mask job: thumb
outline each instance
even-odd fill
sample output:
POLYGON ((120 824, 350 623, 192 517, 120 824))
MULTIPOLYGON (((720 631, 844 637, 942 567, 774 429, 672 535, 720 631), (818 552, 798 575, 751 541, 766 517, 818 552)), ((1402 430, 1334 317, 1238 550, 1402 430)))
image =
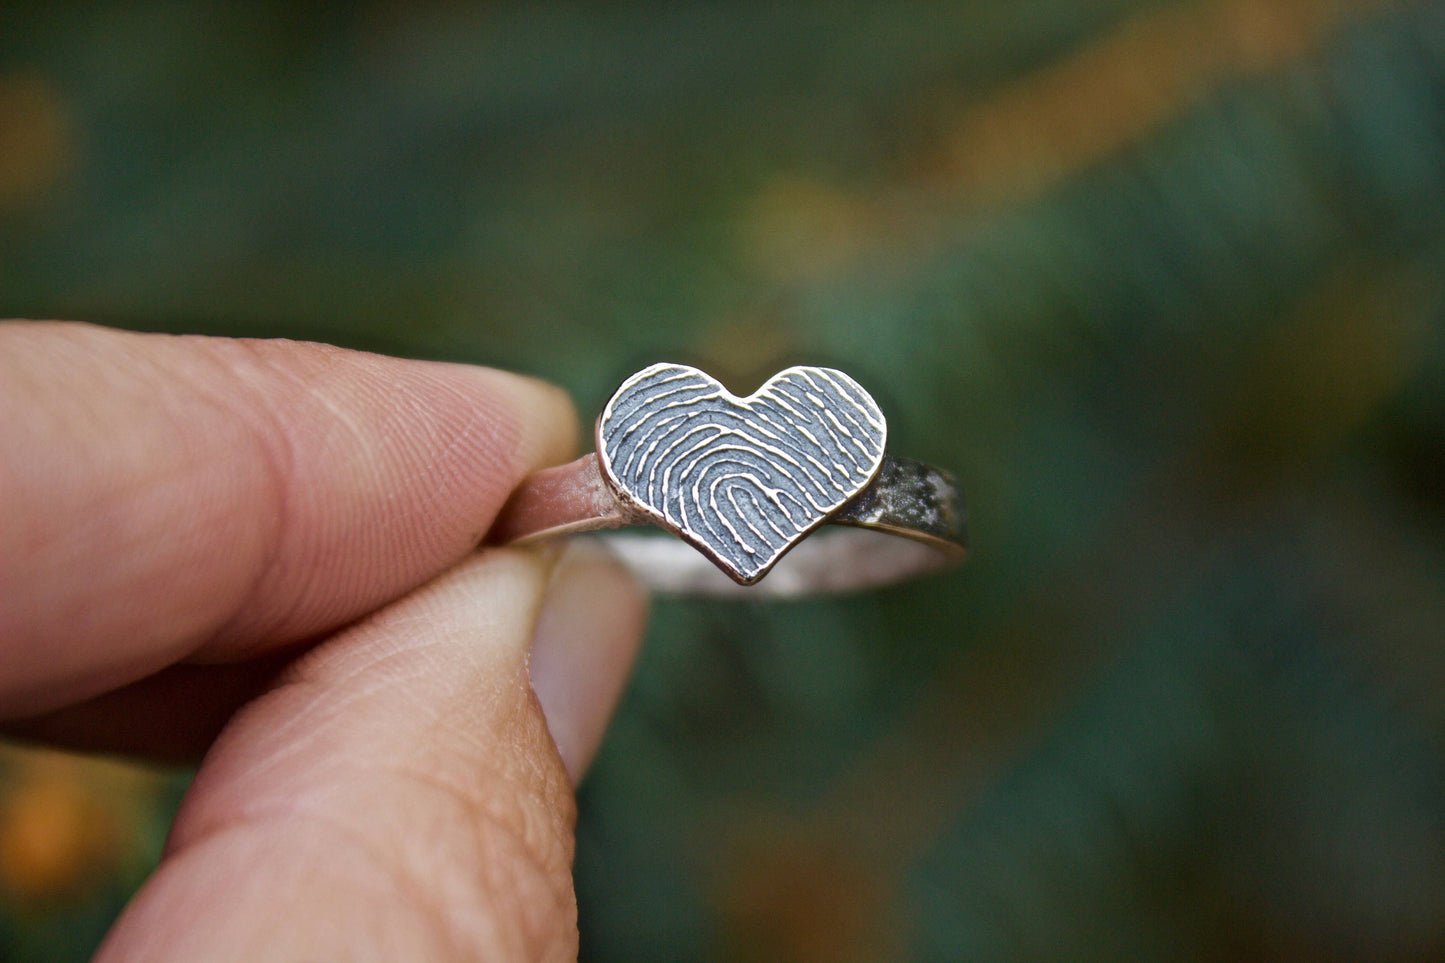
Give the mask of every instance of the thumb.
POLYGON ((610 693, 591 693, 567 724, 569 764, 581 766, 599 732, 626 671, 642 622, 642 596, 606 562, 594 557, 562 566, 548 589, 555 556, 504 548, 483 553, 313 650, 274 689, 238 714, 207 757, 177 817, 162 865, 128 908, 97 955, 99 960, 545 960, 576 959, 576 910, 571 878, 575 810, 571 783, 529 680, 528 653, 540 612, 545 608, 546 647, 566 649, 569 628, 589 634, 592 654, 612 652, 609 668, 588 673, 610 693), (555 608, 597 604, 591 620, 555 608))

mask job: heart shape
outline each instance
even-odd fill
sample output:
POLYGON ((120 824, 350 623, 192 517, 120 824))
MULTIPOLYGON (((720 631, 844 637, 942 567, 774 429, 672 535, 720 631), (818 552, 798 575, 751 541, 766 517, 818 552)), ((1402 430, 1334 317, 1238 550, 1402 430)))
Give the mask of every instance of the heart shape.
POLYGON ((625 381, 604 408, 597 427, 599 457, 604 474, 620 498, 695 545, 736 581, 750 585, 764 576, 782 555, 871 482, 882 463, 887 423, 872 397, 848 375, 830 368, 795 366, 774 375, 754 394, 741 400, 704 372, 686 365, 662 363, 647 367, 625 381))

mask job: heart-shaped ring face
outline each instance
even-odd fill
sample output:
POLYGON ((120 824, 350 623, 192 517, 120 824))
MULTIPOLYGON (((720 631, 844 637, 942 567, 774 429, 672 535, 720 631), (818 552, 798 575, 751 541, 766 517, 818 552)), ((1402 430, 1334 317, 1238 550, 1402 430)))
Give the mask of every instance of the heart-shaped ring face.
POLYGON ((846 374, 829 368, 798 366, 781 371, 748 398, 735 397, 709 375, 691 366, 661 363, 647 367, 625 381, 605 407, 597 425, 598 453, 604 475, 621 497, 700 549, 734 579, 746 585, 757 581, 791 547, 870 483, 881 465, 886 438, 886 420, 869 394, 846 374))

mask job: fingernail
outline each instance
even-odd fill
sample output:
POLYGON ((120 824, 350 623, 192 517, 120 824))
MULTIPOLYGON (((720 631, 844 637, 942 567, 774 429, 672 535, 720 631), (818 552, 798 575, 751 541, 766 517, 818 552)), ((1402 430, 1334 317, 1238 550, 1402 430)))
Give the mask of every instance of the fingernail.
POLYGON ((576 785, 593 757, 624 688, 645 627, 647 604, 645 592, 632 576, 596 539, 573 538, 554 568, 536 623, 530 662, 531 681, 569 776, 576 785))

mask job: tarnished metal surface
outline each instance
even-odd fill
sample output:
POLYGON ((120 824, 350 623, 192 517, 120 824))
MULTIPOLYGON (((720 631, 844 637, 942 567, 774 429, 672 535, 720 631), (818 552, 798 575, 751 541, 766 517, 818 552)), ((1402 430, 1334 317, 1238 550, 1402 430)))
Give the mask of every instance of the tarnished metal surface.
POLYGON ((913 460, 890 455, 885 458, 875 479, 868 487, 829 519, 833 523, 891 530, 915 538, 928 537, 953 546, 961 552, 966 542, 964 510, 952 476, 938 468, 913 460))

